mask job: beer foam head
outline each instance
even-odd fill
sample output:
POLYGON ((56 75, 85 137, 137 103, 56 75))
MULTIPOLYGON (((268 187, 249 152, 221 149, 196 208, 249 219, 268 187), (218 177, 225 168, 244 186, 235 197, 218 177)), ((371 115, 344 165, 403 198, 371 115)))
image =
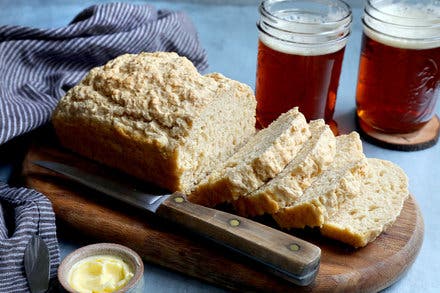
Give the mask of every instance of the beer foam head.
POLYGON ((306 56, 310 56, 323 55, 333 53, 338 51, 342 49, 346 44, 347 39, 345 39, 331 43, 319 44, 307 44, 287 42, 267 35, 263 33, 260 33, 259 39, 267 46, 276 51, 281 52, 288 54, 292 54, 306 56))
POLYGON ((419 2, 414 4, 405 3, 405 2, 392 3, 388 3, 384 2, 385 3, 378 7, 381 11, 390 15, 394 15, 394 16, 418 19, 434 18, 438 18, 440 14, 440 6, 436 5, 433 3, 424 4, 419 2))
POLYGON ((313 1, 291 0, 269 0, 261 2, 260 9, 261 16, 258 26, 260 32, 259 37, 263 43, 274 50, 289 54, 304 55, 321 55, 336 52, 344 47, 349 34, 352 17, 350 8, 344 2, 321 0, 313 1))
POLYGON ((377 41, 390 46, 409 49, 423 49, 440 47, 440 5, 434 1, 403 1, 394 3, 393 1, 383 0, 373 1, 371 0, 366 3, 364 18, 364 31, 367 36, 377 41))
POLYGON ((304 11, 298 12, 293 13, 289 11, 285 11, 275 12, 273 14, 281 19, 291 22, 294 22, 298 24, 325 24, 331 22, 337 22, 345 17, 347 13, 339 9, 334 9, 336 10, 331 10, 324 14, 319 14, 311 12, 304 11))

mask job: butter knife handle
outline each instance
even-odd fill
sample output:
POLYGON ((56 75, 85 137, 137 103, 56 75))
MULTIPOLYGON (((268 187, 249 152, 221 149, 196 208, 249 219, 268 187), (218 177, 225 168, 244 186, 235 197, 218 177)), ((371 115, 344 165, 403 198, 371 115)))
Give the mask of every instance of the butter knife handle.
POLYGON ((306 286, 314 280, 318 270, 321 251, 317 246, 286 233, 248 219, 224 212, 194 204, 188 201, 185 195, 178 193, 174 193, 164 201, 155 213, 211 239, 218 243, 233 249, 263 264, 266 268, 296 284, 306 286))

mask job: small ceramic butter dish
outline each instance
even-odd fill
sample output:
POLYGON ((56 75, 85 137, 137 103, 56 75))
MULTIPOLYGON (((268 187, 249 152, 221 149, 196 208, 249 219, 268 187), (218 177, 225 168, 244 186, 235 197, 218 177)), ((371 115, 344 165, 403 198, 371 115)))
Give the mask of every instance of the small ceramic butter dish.
POLYGON ((107 292, 127 292, 132 293, 143 292, 144 281, 143 276, 144 268, 142 260, 138 254, 127 247, 118 244, 108 243, 99 243, 97 244, 89 245, 76 250, 69 254, 61 263, 58 270, 58 278, 61 285, 67 292, 89 292, 93 290, 107 292))

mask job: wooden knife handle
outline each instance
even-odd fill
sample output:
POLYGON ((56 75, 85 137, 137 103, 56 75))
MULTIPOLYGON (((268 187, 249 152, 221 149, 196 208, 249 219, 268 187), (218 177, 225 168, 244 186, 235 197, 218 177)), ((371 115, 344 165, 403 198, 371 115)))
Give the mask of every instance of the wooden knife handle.
POLYGON ((245 218, 192 203, 187 200, 185 195, 180 193, 174 193, 158 207, 157 214, 211 239, 219 243, 243 254, 261 263, 272 272, 298 285, 305 286, 311 283, 316 276, 319 266, 321 251, 319 247, 288 234, 245 218))

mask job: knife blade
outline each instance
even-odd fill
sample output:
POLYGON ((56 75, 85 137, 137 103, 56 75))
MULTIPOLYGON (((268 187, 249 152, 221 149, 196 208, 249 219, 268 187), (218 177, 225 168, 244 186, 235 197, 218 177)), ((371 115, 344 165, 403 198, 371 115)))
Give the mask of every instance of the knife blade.
POLYGON ((37 165, 52 170, 101 193, 140 209, 146 210, 180 225, 212 240, 219 244, 227 247, 263 265, 266 270, 297 285, 306 286, 313 282, 318 272, 321 252, 320 248, 306 241, 270 227, 242 217, 189 202, 184 194, 178 192, 160 195, 147 193, 126 182, 86 171, 75 167, 56 162, 44 161, 33 161, 37 165))

